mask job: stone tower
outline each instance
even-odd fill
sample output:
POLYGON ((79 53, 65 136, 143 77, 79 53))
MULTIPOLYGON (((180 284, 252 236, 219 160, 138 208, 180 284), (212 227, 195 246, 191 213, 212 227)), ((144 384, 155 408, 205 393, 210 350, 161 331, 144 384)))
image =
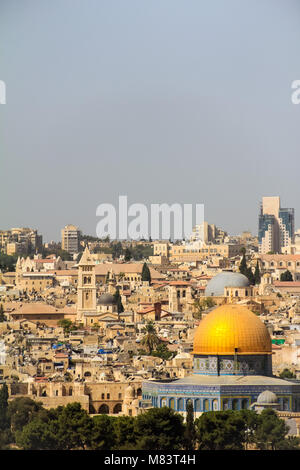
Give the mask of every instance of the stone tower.
POLYGON ((84 312, 92 313, 97 311, 96 298, 96 284, 95 267, 95 263, 92 258, 87 246, 84 251, 80 261, 78 265, 78 277, 77 300, 77 320, 82 321, 84 316, 84 312))

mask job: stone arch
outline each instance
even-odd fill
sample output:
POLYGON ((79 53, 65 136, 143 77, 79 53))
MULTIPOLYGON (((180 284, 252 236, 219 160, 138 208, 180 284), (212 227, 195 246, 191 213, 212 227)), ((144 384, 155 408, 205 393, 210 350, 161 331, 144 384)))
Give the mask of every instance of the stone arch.
POLYGON ((122 410, 122 405, 121 403, 117 403, 114 407, 113 410, 113 414, 117 414, 121 412, 122 410))
POLYGON ((138 388, 136 394, 137 392, 137 397, 141 397, 142 395, 142 388, 138 388))
POLYGON ((65 386, 62 386, 62 396, 66 396, 67 395, 65 386))
POLYGON ((39 396, 42 397, 46 397, 47 395, 47 391, 45 386, 41 386, 39 389, 39 396))
POLYGON ((101 414, 109 414, 109 408, 107 404, 102 404, 99 408, 99 409, 98 413, 101 414))

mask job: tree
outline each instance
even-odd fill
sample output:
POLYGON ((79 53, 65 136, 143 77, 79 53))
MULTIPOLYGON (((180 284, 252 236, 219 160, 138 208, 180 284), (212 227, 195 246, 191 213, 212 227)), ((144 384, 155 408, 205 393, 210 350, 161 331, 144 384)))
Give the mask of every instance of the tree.
POLYGON ((11 272, 15 271, 16 264, 18 256, 16 255, 7 255, 3 253, 0 253, 0 271, 3 272, 11 272))
POLYGON ((129 248, 126 248, 124 256, 125 261, 127 262, 131 260, 132 256, 131 252, 129 248))
POLYGON ((74 402, 62 407, 57 407, 57 437, 61 448, 68 450, 75 449, 85 449, 90 446, 93 426, 92 420, 86 411, 82 409, 80 403, 74 402))
POLYGON ((293 281, 293 277, 290 271, 288 270, 285 271, 285 272, 280 275, 280 281, 293 281))
POLYGON ((43 420, 37 417, 23 427, 22 431, 16 431, 16 443, 21 449, 26 450, 64 450, 60 445, 52 422, 43 420))
POLYGON ((124 308, 122 303, 121 296, 119 291, 119 287, 117 287, 114 295, 114 299, 116 303, 117 307, 117 310, 118 314, 124 312, 124 308))
POLYGON ((282 370, 279 376, 280 378, 285 379, 291 379, 296 378, 296 375, 291 371, 287 368, 286 368, 282 370))
POLYGON ((187 406, 187 412, 185 429, 184 436, 184 448, 186 451, 193 450, 195 449, 196 439, 196 432, 194 420, 194 410, 192 401, 188 401, 187 406))
POLYGON ((28 397, 18 397, 9 402, 8 409, 8 416, 10 420, 11 430, 12 432, 21 431, 25 425, 29 423, 33 418, 37 416, 39 412, 43 409, 42 403, 37 402, 33 400, 28 397))
POLYGON ((135 418, 128 416, 120 416, 116 417, 113 417, 112 420, 115 439, 114 448, 116 450, 122 450, 135 449, 136 445, 136 438, 134 430, 134 426, 135 418))
POLYGON ((183 417, 178 413, 167 407, 163 407, 161 408, 153 408, 142 414, 138 415, 135 419, 135 426, 134 426, 136 437, 137 446, 136 447, 137 450, 159 450, 163 451, 172 450, 182 450, 184 430, 183 417))
POLYGON ((151 283, 151 276, 149 268, 147 265, 147 263, 144 263, 142 270, 142 281, 149 281, 147 282, 151 283))
POLYGON ((246 268, 246 270, 245 274, 249 281, 250 285, 254 285, 255 283, 255 277, 252 271, 251 267, 247 267, 249 268, 246 268))
POLYGON ((8 410, 8 399, 9 395, 8 390, 6 383, 4 383, 0 391, 0 429, 1 431, 6 429, 9 428, 10 422, 9 423, 8 410))
POLYGON ((123 251, 122 243, 121 242, 117 242, 112 244, 112 253, 113 259, 117 259, 118 258, 122 255, 123 251))
POLYGON ((261 413, 258 418, 258 425, 257 429, 255 433, 255 442, 257 446, 260 450, 278 450, 280 446, 284 445, 287 434, 289 429, 284 420, 279 418, 276 412, 272 409, 266 407, 261 413))
POLYGON ((258 260, 257 261, 255 271, 254 273, 254 277, 255 285, 260 284, 261 280, 261 274, 260 272, 258 260))
POLYGON ((300 450, 300 438, 295 436, 288 436, 282 441, 278 442, 276 446, 276 450, 300 450))
POLYGON ((244 422, 244 443, 246 451, 249 445, 249 444, 253 444, 255 441, 255 434, 258 424, 258 414, 253 410, 245 409, 243 409, 235 412, 240 415, 244 422))
POLYGON ((145 334, 141 342, 141 344, 146 346, 148 349, 149 355, 151 355, 153 351, 155 346, 157 346, 160 342, 160 341, 156 333, 156 331, 153 322, 149 321, 143 330, 145 334))
POLYGON ((58 321, 58 326, 62 327, 64 331, 65 334, 70 332, 71 328, 73 324, 71 320, 67 319, 62 319, 58 321))
POLYGON ((4 314, 4 309, 2 303, 0 306, 0 322, 2 322, 6 321, 6 318, 4 314))
POLYGON ((152 356, 159 357, 165 360, 169 360, 173 355, 173 354, 164 343, 160 343, 159 345, 158 343, 156 350, 152 352, 152 356))
POLYGON ((247 265, 245 253, 244 251, 243 255, 239 268, 240 273, 244 274, 245 275, 246 275, 247 267, 247 265))
POLYGON ((200 450, 243 450, 245 437, 245 422, 240 414, 232 410, 228 410, 224 411, 209 411, 201 415, 195 422, 197 433, 197 438, 200 450))
POLYGON ((205 309, 211 308, 215 306, 216 304, 214 300, 210 297, 205 297, 207 298, 203 299, 202 304, 205 309))
POLYGON ((196 311, 193 314, 193 318, 201 320, 202 318, 202 313, 204 309, 202 304, 200 300, 201 299, 195 299, 194 302, 194 306, 196 311))
POLYGON ((112 417, 102 414, 104 415, 99 415, 92 418, 92 429, 90 443, 90 448, 93 450, 110 450, 114 447, 116 440, 115 431, 112 417))

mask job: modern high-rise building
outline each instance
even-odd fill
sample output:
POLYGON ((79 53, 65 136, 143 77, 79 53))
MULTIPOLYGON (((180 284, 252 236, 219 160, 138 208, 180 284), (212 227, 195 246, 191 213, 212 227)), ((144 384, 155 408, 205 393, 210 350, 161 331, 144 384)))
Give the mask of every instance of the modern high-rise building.
POLYGON ((277 197, 263 197, 262 200, 259 218, 259 227, 258 231, 259 247, 259 253, 265 253, 272 252, 277 253, 281 253, 282 249, 294 243, 294 208, 280 208, 280 197, 276 196, 277 197))
POLYGON ((62 249, 72 254, 78 253, 79 249, 79 246, 80 232, 79 228, 73 225, 67 225, 62 229, 61 233, 62 241, 62 249))

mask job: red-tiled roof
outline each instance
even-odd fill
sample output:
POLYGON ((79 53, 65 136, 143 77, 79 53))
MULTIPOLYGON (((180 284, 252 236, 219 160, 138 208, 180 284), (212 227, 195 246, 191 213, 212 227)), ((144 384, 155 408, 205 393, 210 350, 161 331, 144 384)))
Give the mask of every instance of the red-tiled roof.
POLYGON ((300 281, 274 281, 274 286, 277 287, 300 287, 300 281))

